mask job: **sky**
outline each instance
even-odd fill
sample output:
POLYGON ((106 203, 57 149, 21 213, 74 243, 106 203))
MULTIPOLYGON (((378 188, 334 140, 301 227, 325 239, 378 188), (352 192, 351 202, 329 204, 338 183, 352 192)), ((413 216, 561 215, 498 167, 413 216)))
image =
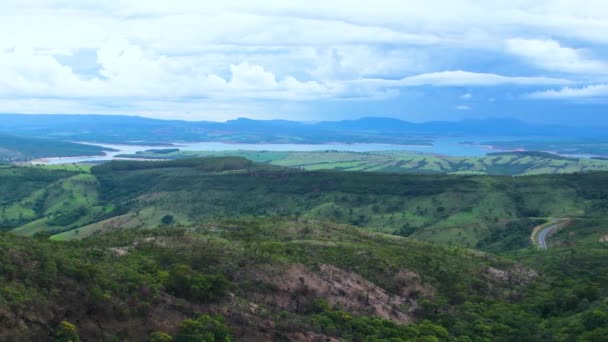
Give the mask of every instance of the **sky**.
POLYGON ((152 0, 3 0, 0 4, 0 113, 128 114, 173 119, 222 121, 239 117, 309 121, 349 119, 366 116, 382 116, 414 121, 507 117, 536 122, 580 124, 608 124, 608 1, 521 0, 501 1, 465 0, 377 0, 373 1, 311 0, 304 1, 252 0, 246 1, 152 0))

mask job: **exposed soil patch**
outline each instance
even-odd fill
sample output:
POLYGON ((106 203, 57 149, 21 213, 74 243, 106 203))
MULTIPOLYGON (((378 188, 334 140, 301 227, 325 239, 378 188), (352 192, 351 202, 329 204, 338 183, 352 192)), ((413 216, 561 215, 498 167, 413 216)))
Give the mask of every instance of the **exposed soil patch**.
POLYGON ((364 315, 373 315, 399 323, 408 323, 414 321, 413 312, 417 306, 415 297, 421 293, 431 294, 433 290, 418 283, 419 276, 413 272, 401 271, 396 275, 403 283, 400 294, 392 294, 355 273, 344 270, 334 266, 325 264, 318 266, 318 269, 311 270, 300 264, 288 266, 285 270, 270 273, 259 272, 258 280, 276 286, 276 291, 265 298, 271 303, 284 309, 296 312, 303 312, 309 309, 311 303, 318 299, 324 299, 333 306, 340 307, 348 311, 364 315), (405 286, 409 283, 414 286, 405 286))

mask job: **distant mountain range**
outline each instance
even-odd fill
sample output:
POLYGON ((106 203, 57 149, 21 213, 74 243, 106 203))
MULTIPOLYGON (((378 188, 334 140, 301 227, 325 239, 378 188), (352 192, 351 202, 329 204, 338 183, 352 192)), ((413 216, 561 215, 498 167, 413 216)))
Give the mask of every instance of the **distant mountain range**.
POLYGON ((532 124, 513 119, 471 119, 455 122, 438 122, 414 123, 392 118, 368 117, 354 120, 328 121, 310 123, 282 120, 257 120, 242 118, 225 122, 164 120, 132 116, 100 115, 40 115, 0 114, 0 132, 28 136, 56 138, 63 140, 114 143, 136 142, 161 143, 180 141, 209 141, 251 143, 307 143, 311 144, 332 142, 359 143, 431 144, 433 136, 489 137, 504 136, 523 138, 545 138, 567 140, 601 138, 605 137, 605 127, 569 127, 550 125, 532 124))

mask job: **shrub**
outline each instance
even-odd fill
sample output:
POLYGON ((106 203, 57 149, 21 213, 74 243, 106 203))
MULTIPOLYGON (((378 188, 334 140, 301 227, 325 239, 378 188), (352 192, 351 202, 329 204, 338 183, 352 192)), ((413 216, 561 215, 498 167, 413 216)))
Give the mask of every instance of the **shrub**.
POLYGON ((67 321, 62 321, 56 329, 55 334, 55 341, 62 342, 76 342, 80 341, 79 337, 77 333, 77 329, 75 325, 67 321))
POLYGON ((210 302, 219 300, 224 296, 230 283, 223 275, 203 275, 195 272, 189 267, 185 265, 176 265, 171 271, 167 280, 167 288, 177 295, 203 302, 210 302))
POLYGON ((225 324, 223 316, 215 316, 203 315, 194 320, 190 319, 182 321, 179 327, 179 332, 175 339, 176 342, 228 342, 232 341, 229 328, 225 324))

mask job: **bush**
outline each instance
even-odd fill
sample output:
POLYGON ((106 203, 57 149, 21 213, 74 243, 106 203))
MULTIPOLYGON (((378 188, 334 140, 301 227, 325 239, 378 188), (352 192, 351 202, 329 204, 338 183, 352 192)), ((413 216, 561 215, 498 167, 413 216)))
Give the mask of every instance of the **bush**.
POLYGON ((223 275, 204 275, 196 273, 189 267, 185 265, 177 265, 170 272, 167 285, 168 289, 177 295, 202 302, 209 302, 216 301, 225 296, 228 287, 230 283, 223 275))
POLYGON ((150 335, 149 342, 169 342, 173 341, 173 338, 169 335, 165 333, 161 332, 155 332, 150 335))
POLYGON ((172 225, 175 221, 173 216, 171 215, 166 215, 162 217, 161 222, 164 225, 172 225))
POLYGON ((75 325, 67 321, 62 321, 56 329, 55 334, 55 341, 62 342, 76 342, 80 341, 79 337, 77 333, 77 329, 75 325))
POLYGON ((190 319, 182 322, 179 327, 179 332, 175 339, 176 342, 228 342, 232 341, 229 328, 225 324, 223 316, 215 316, 203 315, 194 320, 190 319))

